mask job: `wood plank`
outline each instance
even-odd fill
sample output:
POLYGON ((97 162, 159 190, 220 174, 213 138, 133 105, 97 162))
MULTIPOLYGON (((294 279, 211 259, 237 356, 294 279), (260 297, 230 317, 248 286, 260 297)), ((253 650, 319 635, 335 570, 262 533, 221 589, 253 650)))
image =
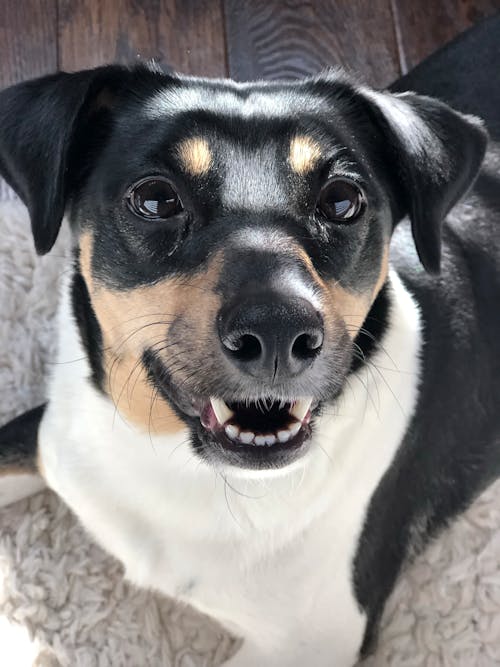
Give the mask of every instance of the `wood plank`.
POLYGON ((59 64, 61 69, 74 70, 111 62, 131 63, 138 58, 151 59, 185 73, 212 76, 224 76, 226 72, 224 26, 221 0, 140 0, 59 0, 59 64))
POLYGON ((400 43, 402 48, 401 59, 402 73, 405 73, 427 56, 463 31, 469 28, 482 19, 500 10, 500 0, 438 0, 393 0, 393 6, 396 28, 400 36, 400 43))
POLYGON ((0 5, 0 87, 4 87, 22 80, 55 71, 57 67, 57 34, 56 29, 57 19, 57 0, 25 0, 21 2, 14 0, 1 0, 0 5))
POLYGON ((390 0, 358 0, 354 2, 333 2, 329 0, 255 0, 251 3, 243 3, 238 0, 225 0, 225 9, 229 68, 230 76, 239 80, 248 80, 258 78, 274 79, 281 78, 292 79, 319 71, 326 66, 340 65, 351 71, 358 72, 367 82, 378 86, 387 84, 399 75, 399 59, 390 0))
MULTIPOLYGON (((24 0, 20 2, 16 0, 0 0, 0 88, 31 78, 55 71, 57 67, 57 0, 24 0)), ((0 200, 13 199, 14 194, 1 178, 0 181, 0 200)))

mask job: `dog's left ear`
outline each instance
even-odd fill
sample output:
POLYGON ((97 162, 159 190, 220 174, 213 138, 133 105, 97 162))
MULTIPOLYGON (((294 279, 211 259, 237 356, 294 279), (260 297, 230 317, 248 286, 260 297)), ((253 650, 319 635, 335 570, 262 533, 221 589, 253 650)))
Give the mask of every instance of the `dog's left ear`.
POLYGON ((389 170, 393 177, 397 219, 408 214, 411 220, 413 236, 419 257, 426 270, 431 273, 438 273, 440 269, 441 249, 441 229, 443 220, 449 211, 465 193, 474 181, 485 153, 487 142, 487 132, 478 118, 461 114, 438 100, 410 93, 393 94, 365 89, 361 89, 361 94, 368 103, 370 115, 382 133, 384 152, 390 161, 389 170))

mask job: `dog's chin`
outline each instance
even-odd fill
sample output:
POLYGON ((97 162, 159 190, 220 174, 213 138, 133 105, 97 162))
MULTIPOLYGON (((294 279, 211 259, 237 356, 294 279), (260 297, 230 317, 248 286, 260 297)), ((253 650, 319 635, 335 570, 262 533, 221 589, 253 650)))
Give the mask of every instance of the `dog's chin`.
POLYGON ((229 466, 250 470, 260 470, 281 469, 294 463, 309 451, 314 427, 314 418, 321 408, 320 401, 314 397, 290 398, 270 394, 266 397, 253 400, 234 396, 234 400, 196 395, 175 384, 158 357, 151 356, 145 360, 150 379, 177 414, 190 428, 193 448, 204 461, 216 467, 229 466))

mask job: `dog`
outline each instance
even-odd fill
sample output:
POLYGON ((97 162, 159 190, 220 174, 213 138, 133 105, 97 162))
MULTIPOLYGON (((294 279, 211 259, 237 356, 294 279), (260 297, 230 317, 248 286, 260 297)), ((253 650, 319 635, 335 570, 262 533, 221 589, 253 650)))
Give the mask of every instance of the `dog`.
POLYGON ((167 74, 152 65, 110 66, 69 74, 60 73, 16 85, 0 93, 0 172, 29 208, 35 247, 41 255, 51 250, 65 215, 73 233, 73 256, 62 290, 58 320, 59 356, 52 373, 47 404, 15 419, 0 431, 3 471, 38 470, 46 482, 68 504, 99 543, 122 562, 129 580, 188 602, 212 616, 244 640, 240 649, 227 664, 236 667, 349 667, 373 648, 383 607, 404 564, 499 473, 499 356, 500 210, 483 184, 498 178, 494 153, 468 197, 443 221, 476 180, 488 143, 483 121, 422 94, 373 90, 334 70, 293 83, 240 83, 167 74))

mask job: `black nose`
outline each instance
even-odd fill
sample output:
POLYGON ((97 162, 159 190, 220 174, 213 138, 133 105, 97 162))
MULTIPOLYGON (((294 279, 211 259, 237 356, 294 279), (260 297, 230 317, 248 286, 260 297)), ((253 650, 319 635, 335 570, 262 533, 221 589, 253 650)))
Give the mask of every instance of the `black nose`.
POLYGON ((322 348, 324 335, 323 319, 321 315, 308 300, 298 297, 288 297, 278 294, 262 293, 242 298, 220 311, 218 318, 218 328, 223 350, 238 368, 251 376, 273 381, 297 376, 310 366, 322 348))

